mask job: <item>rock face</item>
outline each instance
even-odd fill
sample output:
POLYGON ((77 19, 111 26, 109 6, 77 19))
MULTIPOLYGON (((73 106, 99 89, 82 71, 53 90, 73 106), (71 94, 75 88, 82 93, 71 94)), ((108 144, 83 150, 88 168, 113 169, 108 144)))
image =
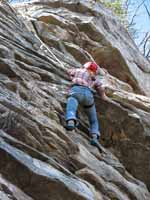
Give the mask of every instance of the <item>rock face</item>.
POLYGON ((142 56, 129 36, 113 15, 100 4, 90 1, 44 0, 46 1, 34 1, 24 4, 18 4, 12 8, 8 4, 0 2, 0 129, 0 199, 5 200, 15 199, 20 200, 55 200, 110 200, 114 199, 121 200, 150 200, 150 194, 150 120, 150 89, 149 85, 150 77, 150 65, 142 56), (100 77, 106 88, 107 95, 112 98, 112 102, 105 102, 96 96, 97 110, 102 132, 101 142, 104 146, 103 153, 89 144, 88 124, 85 114, 79 108, 80 123, 79 128, 72 132, 67 132, 63 126, 61 115, 65 112, 66 93, 69 83, 66 73, 67 69, 80 66, 93 57, 103 68, 100 77))
POLYGON ((68 0, 60 1, 43 1, 45 2, 39 0, 32 3, 27 6, 23 6, 21 12, 26 12, 26 14, 36 20, 34 24, 39 36, 49 45, 53 45, 61 50, 60 42, 62 43, 66 50, 75 57, 78 61, 83 62, 87 59, 86 51, 90 53, 99 64, 105 68, 113 75, 123 81, 130 84, 136 92, 145 94, 150 96, 150 64, 139 52, 136 46, 133 42, 125 29, 124 30, 119 21, 107 10, 102 7, 99 3, 95 3, 91 0, 77 1, 73 0, 67 1, 68 0), (47 33, 51 32, 51 34, 47 33))

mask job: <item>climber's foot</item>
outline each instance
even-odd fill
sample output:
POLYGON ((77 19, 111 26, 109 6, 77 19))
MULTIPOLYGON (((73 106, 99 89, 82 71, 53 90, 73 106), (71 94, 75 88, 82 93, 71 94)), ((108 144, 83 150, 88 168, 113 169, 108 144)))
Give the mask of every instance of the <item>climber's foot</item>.
POLYGON ((66 129, 69 131, 70 131, 74 130, 76 126, 75 125, 75 120, 70 119, 72 120, 68 120, 66 125, 66 129))
POLYGON ((93 134, 92 137, 91 141, 90 139, 90 144, 98 148, 101 153, 104 151, 102 150, 103 148, 101 144, 99 143, 98 138, 96 134, 93 134))

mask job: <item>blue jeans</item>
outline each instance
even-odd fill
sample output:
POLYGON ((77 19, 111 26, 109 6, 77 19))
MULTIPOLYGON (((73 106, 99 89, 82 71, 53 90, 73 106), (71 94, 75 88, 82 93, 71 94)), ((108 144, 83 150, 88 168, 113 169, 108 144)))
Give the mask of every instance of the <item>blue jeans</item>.
POLYGON ((83 86, 78 86, 76 85, 71 88, 67 102, 66 113, 66 121, 71 120, 69 119, 74 119, 76 122, 77 118, 76 115, 79 103, 85 107, 85 110, 87 114, 89 120, 90 126, 90 134, 97 134, 98 138, 100 135, 99 126, 97 116, 94 100, 93 94, 91 90, 87 87, 83 86), (90 106, 91 105, 93 106, 90 106))

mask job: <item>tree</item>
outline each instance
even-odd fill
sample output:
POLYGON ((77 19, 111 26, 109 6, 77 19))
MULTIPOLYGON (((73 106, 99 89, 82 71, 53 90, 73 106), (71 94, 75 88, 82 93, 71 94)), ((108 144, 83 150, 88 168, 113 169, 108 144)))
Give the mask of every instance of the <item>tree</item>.
POLYGON ((104 6, 112 10, 120 19, 124 26, 126 26, 127 20, 127 10, 124 5, 124 0, 100 0, 98 1, 104 5, 104 6))
POLYGON ((137 45, 139 49, 145 57, 149 60, 150 60, 150 29, 143 34, 142 30, 141 30, 136 21, 136 18, 140 16, 141 14, 140 12, 144 5, 148 18, 149 16, 149 21, 150 19, 150 8, 148 8, 149 3, 148 0, 138 0, 140 1, 134 0, 99 0, 102 4, 113 11, 120 19, 125 28, 127 29, 130 35, 137 45), (147 5, 146 3, 147 1, 147 5))
POLYGON ((128 6, 127 11, 128 9, 129 22, 128 29, 131 36, 134 40, 137 45, 144 56, 149 60, 150 60, 150 28, 145 31, 142 30, 140 26, 136 23, 136 18, 140 18, 140 15, 142 18, 142 14, 141 11, 144 11, 145 15, 147 15, 147 16, 150 22, 150 11, 148 7, 149 3, 148 0, 139 0, 138 2, 134 0, 127 0, 127 4, 128 6))

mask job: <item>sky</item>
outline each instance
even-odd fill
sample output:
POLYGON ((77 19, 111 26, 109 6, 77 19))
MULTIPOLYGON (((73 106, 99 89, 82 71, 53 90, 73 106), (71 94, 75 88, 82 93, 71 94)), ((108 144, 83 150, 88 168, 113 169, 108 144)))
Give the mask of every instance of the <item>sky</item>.
MULTIPOLYGON (((148 31, 150 32, 150 17, 148 15, 144 6, 144 4, 138 9, 136 17, 134 19, 135 25, 136 23, 135 28, 138 30, 139 34, 138 32, 138 37, 139 38, 135 39, 136 43, 139 43, 142 39, 143 38, 145 33, 148 31)), ((135 12, 135 11, 141 3, 142 2, 144 1, 142 0, 132 0, 132 1, 134 4, 130 6, 130 10, 132 11, 130 15, 129 20, 130 21, 133 16, 135 12)), ((150 0, 145 0, 144 2, 147 7, 149 10, 150 13, 150 0)))

